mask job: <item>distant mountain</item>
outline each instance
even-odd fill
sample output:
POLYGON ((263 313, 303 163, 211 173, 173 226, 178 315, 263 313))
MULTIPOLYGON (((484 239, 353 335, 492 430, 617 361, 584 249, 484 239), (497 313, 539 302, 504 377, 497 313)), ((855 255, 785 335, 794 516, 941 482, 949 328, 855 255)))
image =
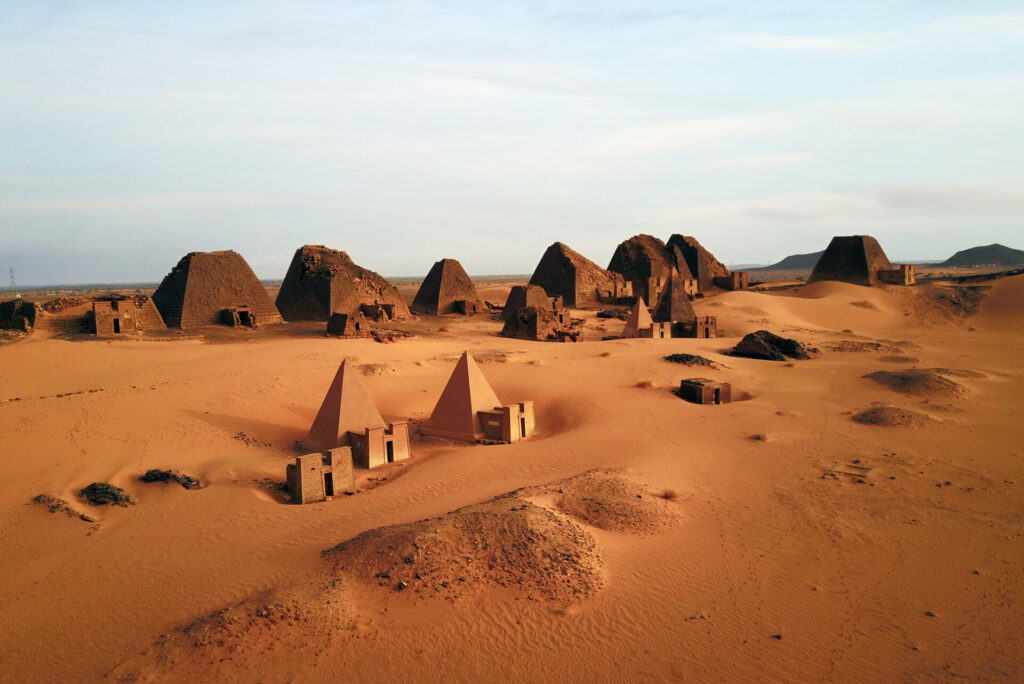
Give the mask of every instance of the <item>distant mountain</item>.
POLYGON ((823 251, 813 253, 790 255, 776 263, 771 265, 758 268, 747 269, 753 271, 801 270, 813 270, 823 252, 823 251))
POLYGON ((993 244, 986 246, 979 246, 960 251, 937 266, 954 267, 966 267, 994 265, 999 266, 1013 266, 1024 265, 1024 251, 1014 249, 998 244, 993 244))

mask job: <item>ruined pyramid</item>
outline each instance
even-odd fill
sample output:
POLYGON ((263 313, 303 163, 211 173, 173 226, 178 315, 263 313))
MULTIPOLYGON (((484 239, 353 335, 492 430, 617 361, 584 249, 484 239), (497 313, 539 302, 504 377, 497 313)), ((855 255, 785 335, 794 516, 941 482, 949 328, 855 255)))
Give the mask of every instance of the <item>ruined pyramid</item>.
POLYGON ((231 308, 249 308, 258 324, 281 323, 282 318, 267 292, 245 260, 237 252, 236 251, 192 252, 183 257, 159 285, 152 298, 167 327, 191 328, 223 322, 223 310, 231 308))
POLYGON ((878 276, 879 271, 892 270, 892 266, 876 239, 870 236, 834 236, 806 282, 811 283, 824 280, 845 282, 859 285, 870 286, 878 284, 880 280, 878 276))
POLYGON ((483 438, 484 432, 478 415, 478 411, 492 411, 501 404, 496 395, 474 359, 467 350, 459 360, 429 419, 420 431, 424 434, 464 441, 473 441, 483 438))
POLYGON ((502 317, 507 320, 515 316, 516 310, 526 307, 532 307, 542 310, 549 311, 552 307, 552 302, 542 287, 535 285, 524 286, 518 285, 512 287, 504 305, 502 317))
POLYGON ((346 375, 346 361, 343 360, 327 392, 307 437, 302 441, 306 448, 312 451, 328 450, 341 446, 350 446, 349 433, 364 434, 367 428, 384 428, 388 427, 354 370, 346 375))
POLYGON ((642 337, 641 331, 652 329, 654 323, 642 296, 638 296, 624 327, 621 337, 626 338, 633 338, 642 337))
POLYGON ((561 242, 556 242, 548 247, 537 266, 528 284, 541 286, 549 296, 561 296, 566 306, 582 306, 597 302, 601 293, 614 293, 617 289, 617 285, 624 282, 621 275, 607 271, 561 242))
POLYGON ((409 310, 396 287, 378 274, 355 264, 346 252, 328 248, 322 245, 306 245, 296 250, 276 300, 277 306, 285 320, 292 321, 306 320, 327 321, 333 313, 351 314, 365 305, 381 304, 392 308, 394 319, 409 317, 409 310))
POLYGON ((685 260, 692 278, 698 280, 698 287, 701 292, 709 291, 713 287, 715 278, 728 278, 730 274, 729 270, 698 242, 695 237, 672 234, 667 243, 668 248, 677 248, 685 260))
POLYGON ((696 315, 691 302, 691 298, 684 288, 683 279, 677 273, 669 277, 663 288, 652 315, 652 321, 657 322, 666 322, 672 324, 673 335, 679 337, 690 336, 694 335, 696 324, 696 315))
POLYGON ((434 263, 421 285, 410 308, 413 312, 431 315, 442 315, 450 313, 474 313, 484 308, 474 284, 458 261, 454 259, 443 259, 434 263))
POLYGON ((633 283, 634 294, 652 302, 656 294, 650 287, 650 279, 666 278, 682 270, 687 278, 691 277, 685 260, 676 248, 668 246, 659 239, 651 235, 641 234, 631 237, 618 245, 608 266, 608 270, 622 275, 625 280, 633 283))

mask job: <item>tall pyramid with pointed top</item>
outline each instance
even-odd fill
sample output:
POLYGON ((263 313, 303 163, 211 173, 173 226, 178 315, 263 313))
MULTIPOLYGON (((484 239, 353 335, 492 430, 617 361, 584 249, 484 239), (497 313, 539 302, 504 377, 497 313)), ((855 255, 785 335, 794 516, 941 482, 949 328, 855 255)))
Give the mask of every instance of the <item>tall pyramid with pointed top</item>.
POLYGON ((500 402, 490 385, 472 356, 466 351, 459 360, 429 419, 421 431, 424 434, 466 441, 473 441, 483 438, 484 432, 478 413, 482 411, 491 411, 500 406, 500 402))
POLYGON ((691 302, 691 298, 684 288, 683 278, 677 273, 670 277, 663 288, 651 318, 655 322, 664 322, 672 324, 673 334, 677 336, 683 336, 696 328, 696 315, 691 302))
POLYGON ((621 275, 607 271, 561 242, 556 242, 548 247, 537 266, 528 284, 542 286, 548 296, 562 296, 565 306, 580 307, 598 302, 602 293, 615 293, 623 286, 625 281, 621 275))
POLYGON ((622 338, 635 338, 644 336, 641 331, 652 329, 654 323, 642 296, 638 296, 624 327, 622 334, 622 338))
POLYGON ((151 297, 168 327, 189 328, 220 323, 223 310, 233 308, 248 308, 258 324, 282 323, 282 317, 265 288, 242 256, 233 250, 209 252, 192 252, 184 256, 164 279, 151 297))
POLYGON ((309 450, 327 450, 349 445, 349 433, 364 434, 368 428, 387 428, 388 426, 374 404, 366 389, 354 372, 346 373, 346 360, 340 366, 317 414, 309 433, 303 442, 309 450))
POLYGON ((413 312, 431 315, 442 315, 450 313, 472 313, 483 308, 483 304, 473 283, 459 262, 454 259, 443 259, 434 263, 419 289, 410 308, 413 312))

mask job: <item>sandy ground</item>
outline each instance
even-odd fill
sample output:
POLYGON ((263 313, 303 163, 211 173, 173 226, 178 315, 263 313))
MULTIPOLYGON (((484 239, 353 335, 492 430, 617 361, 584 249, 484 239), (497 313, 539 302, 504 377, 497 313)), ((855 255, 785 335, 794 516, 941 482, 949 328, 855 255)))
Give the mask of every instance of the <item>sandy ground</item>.
MULTIPOLYGON (((996 281, 977 314, 965 320, 934 314, 912 290, 819 283, 794 293, 727 292, 698 303, 698 313, 718 316, 727 339, 548 344, 502 339, 488 317, 427 319, 419 327, 434 332, 394 344, 304 336, 252 335, 233 345, 187 340, 68 341, 37 336, 0 347, 0 507, 0 681, 18 681, 291 681, 916 681, 958 677, 978 682, 1024 680, 1024 338, 1024 275, 996 281), (309 507, 286 505, 259 480, 282 480, 295 440, 302 439, 342 358, 366 367, 365 383, 384 415, 426 418, 460 352, 474 352, 501 400, 535 399, 539 435, 516 445, 467 447, 419 441, 412 461, 358 476, 367 490, 309 507), (781 363, 725 356, 741 335, 762 327, 819 348, 813 360, 781 363), (745 400, 717 407, 686 404, 669 391, 692 375, 726 379, 745 400), (863 377, 871 372, 932 369, 959 389, 907 395, 863 377), (137 502, 127 508, 90 508, 76 493, 94 480, 122 486, 137 502), (900 428, 858 423, 852 416, 886 404, 929 418, 900 428), (201 479, 202 490, 136 481, 147 468, 174 468, 201 479), (98 518, 93 524, 28 502, 44 492, 98 518), (673 351, 701 354, 718 368, 687 368, 661 359, 673 351), (864 477, 830 473, 837 464, 875 467, 864 477), (404 571, 405 592, 374 570, 404 571)), ((508 287, 488 287, 481 296, 500 302, 508 287)), ((603 321, 608 335, 622 325, 603 321)))

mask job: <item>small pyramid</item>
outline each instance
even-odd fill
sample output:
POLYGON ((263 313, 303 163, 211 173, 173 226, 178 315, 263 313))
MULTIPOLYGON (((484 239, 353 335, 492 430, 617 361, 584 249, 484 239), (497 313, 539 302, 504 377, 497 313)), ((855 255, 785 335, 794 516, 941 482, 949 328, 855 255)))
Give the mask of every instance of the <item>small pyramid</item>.
POLYGON ((691 303, 691 296, 685 292, 683 285, 683 278, 677 273, 669 277, 663 288, 651 319, 656 322, 683 323, 688 327, 696 324, 696 316, 691 303))
POLYGON ((483 304, 473 283, 459 262, 454 259, 443 259, 434 263, 419 289, 410 308, 413 312, 431 315, 442 315, 450 313, 468 313, 468 311, 460 311, 456 302, 465 302, 475 304, 478 309, 483 308, 483 304))
POLYGON ((388 427, 375 405, 355 372, 346 375, 346 360, 340 366, 317 414, 309 433, 303 442, 309 450, 327 450, 349 445, 348 432, 362 433, 369 427, 388 427))
POLYGON ((490 385, 472 356, 466 351, 460 358, 428 421, 421 431, 428 434, 455 439, 474 441, 483 437, 483 431, 478 415, 478 411, 491 411, 500 406, 500 402, 490 385))
POLYGON ((626 323, 621 336, 624 338, 633 338, 640 337, 640 331, 652 328, 654 324, 646 305, 642 297, 637 297, 637 300, 626 323))

